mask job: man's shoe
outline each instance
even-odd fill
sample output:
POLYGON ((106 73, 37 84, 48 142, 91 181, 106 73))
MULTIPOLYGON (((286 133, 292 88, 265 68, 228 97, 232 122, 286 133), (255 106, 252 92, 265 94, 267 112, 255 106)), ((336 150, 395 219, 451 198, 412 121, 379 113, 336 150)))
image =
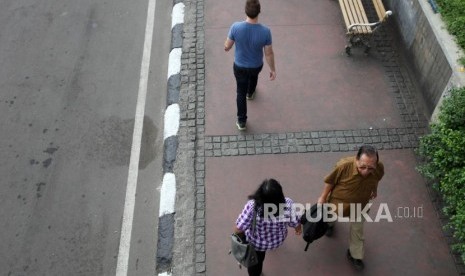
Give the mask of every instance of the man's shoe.
POLYGON ((247 93, 246 96, 247 100, 253 100, 255 96, 256 92, 257 91, 252 92, 251 94, 247 93))
POLYGON ((357 271, 358 269, 359 271, 364 269, 364 264, 362 260, 360 259, 355 259, 351 256, 350 249, 348 249, 347 252, 347 257, 349 261, 357 271))
POLYGON ((328 237, 331 237, 333 235, 334 229, 334 225, 331 226, 330 225, 326 231, 325 235, 328 237))
POLYGON ((243 122, 236 121, 236 125, 238 129, 239 130, 241 131, 246 130, 246 124, 247 123, 243 122))

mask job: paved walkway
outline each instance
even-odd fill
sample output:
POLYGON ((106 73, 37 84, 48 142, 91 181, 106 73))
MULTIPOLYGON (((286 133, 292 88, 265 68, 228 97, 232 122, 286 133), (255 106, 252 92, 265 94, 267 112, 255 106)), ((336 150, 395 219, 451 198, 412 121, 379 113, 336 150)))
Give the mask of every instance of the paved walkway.
POLYGON ((371 54, 365 57, 362 49, 353 49, 351 58, 344 54, 345 34, 338 1, 278 0, 262 1, 262 11, 259 21, 271 27, 276 60, 277 78, 274 82, 267 81, 268 69, 266 64, 260 77, 256 98, 248 103, 248 130, 242 133, 235 128, 235 80, 232 72, 233 52, 224 53, 223 44, 231 22, 245 19, 242 1, 203 0, 204 10, 204 47, 205 81, 197 84, 196 109, 204 109, 205 117, 197 121, 196 171, 197 199, 195 255, 197 275, 247 275, 245 270, 239 270, 231 256, 227 255, 230 234, 236 219, 247 199, 265 178, 276 178, 283 186, 285 194, 300 203, 314 203, 321 192, 324 177, 341 157, 355 154, 354 148, 364 143, 372 144, 380 150, 380 159, 384 162, 386 174, 379 187, 378 196, 372 208, 374 218, 381 203, 386 203, 393 218, 393 222, 366 223, 366 269, 359 274, 353 270, 345 256, 348 243, 348 225, 338 224, 333 237, 318 240, 305 252, 303 239, 291 231, 284 245, 277 250, 267 253, 263 273, 268 276, 277 275, 457 275, 457 270, 442 232, 440 223, 423 179, 415 170, 416 162, 414 152, 419 136, 425 133, 426 124, 417 103, 415 91, 397 53, 392 32, 389 26, 375 37, 371 54))

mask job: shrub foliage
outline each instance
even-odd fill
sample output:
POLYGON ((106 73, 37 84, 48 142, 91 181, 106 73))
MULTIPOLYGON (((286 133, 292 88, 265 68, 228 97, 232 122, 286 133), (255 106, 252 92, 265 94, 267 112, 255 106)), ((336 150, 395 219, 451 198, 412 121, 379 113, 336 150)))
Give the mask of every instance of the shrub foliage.
POLYGON ((465 151, 465 88, 451 90, 450 96, 445 98, 439 112, 438 121, 431 125, 431 132, 421 138, 417 152, 425 161, 418 168, 419 172, 425 177, 435 183, 434 187, 437 189, 444 199, 444 206, 443 211, 450 219, 449 223, 445 226, 452 230, 457 241, 453 248, 460 254, 465 262, 465 151))
MULTIPOLYGON (((465 0, 436 0, 439 6, 442 17, 447 26, 448 32, 455 36, 460 47, 465 51, 465 0)), ((462 56, 461 62, 465 64, 462 56)))

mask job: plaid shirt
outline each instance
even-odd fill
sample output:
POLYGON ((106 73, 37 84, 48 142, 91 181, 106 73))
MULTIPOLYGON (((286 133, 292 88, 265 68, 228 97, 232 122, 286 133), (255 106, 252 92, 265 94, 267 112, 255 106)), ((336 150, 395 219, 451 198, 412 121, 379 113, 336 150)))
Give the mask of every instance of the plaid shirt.
POLYGON ((288 232, 287 227, 297 227, 300 223, 300 217, 295 213, 295 209, 293 207, 294 202, 289 198, 285 198, 286 202, 286 207, 284 211, 284 215, 274 219, 267 217, 266 219, 255 213, 256 217, 256 224, 254 234, 251 232, 255 202, 253 200, 249 200, 244 207, 243 211, 236 220, 236 225, 239 230, 244 231, 247 239, 254 247, 258 251, 264 251, 278 248, 284 241, 288 232))

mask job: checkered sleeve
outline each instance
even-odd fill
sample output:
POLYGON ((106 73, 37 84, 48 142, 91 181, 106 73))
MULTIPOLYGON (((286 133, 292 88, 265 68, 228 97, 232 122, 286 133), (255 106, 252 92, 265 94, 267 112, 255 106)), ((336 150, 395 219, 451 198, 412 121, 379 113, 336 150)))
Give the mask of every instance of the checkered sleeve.
POLYGON ((293 200, 289 198, 286 198, 286 204, 289 209, 290 207, 290 214, 289 227, 295 228, 296 227, 300 224, 300 217, 297 213, 294 204, 293 200))
POLYGON ((236 224, 237 228, 244 232, 251 227, 252 222, 253 220, 254 202, 253 200, 249 200, 244 207, 243 210, 236 220, 236 224))

